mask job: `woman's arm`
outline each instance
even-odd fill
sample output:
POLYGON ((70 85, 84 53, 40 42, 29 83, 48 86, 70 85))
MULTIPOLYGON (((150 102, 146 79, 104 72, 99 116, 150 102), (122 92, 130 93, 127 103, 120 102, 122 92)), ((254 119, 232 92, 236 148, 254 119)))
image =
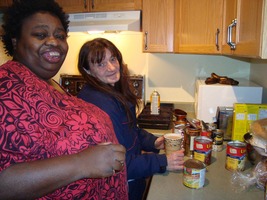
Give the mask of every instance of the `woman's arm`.
POLYGON ((123 166, 116 160, 125 160, 125 148, 121 145, 107 144, 109 145, 98 145, 87 149, 79 153, 71 155, 62 156, 41 160, 16 164, 7 168, 0 173, 0 199, 34 199, 45 195, 74 181, 85 178, 101 178, 111 176, 115 170, 121 170, 123 166))

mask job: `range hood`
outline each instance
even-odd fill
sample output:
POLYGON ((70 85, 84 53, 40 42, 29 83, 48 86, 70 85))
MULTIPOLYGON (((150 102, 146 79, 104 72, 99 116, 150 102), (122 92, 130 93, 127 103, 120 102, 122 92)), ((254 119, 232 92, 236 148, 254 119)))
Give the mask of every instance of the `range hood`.
POLYGON ((70 22, 69 31, 72 32, 78 32, 101 31, 140 31, 141 22, 140 17, 141 19, 141 11, 120 11, 118 12, 101 12, 81 13, 69 14, 69 18, 70 22))

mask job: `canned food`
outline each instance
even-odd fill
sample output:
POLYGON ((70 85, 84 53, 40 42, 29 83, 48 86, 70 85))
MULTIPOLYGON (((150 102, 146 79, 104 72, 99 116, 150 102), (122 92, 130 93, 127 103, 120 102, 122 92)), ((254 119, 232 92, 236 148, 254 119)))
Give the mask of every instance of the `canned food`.
POLYGON ((185 154, 187 156, 191 156, 189 157, 193 156, 194 150, 194 141, 195 137, 199 136, 200 134, 201 129, 188 127, 185 132, 184 138, 185 154))
POLYGON ((195 189, 201 188, 204 186, 205 182, 205 177, 206 167, 204 163, 198 160, 194 159, 190 159, 186 161, 185 160, 184 167, 183 180, 183 184, 187 187, 195 189))
POLYGON ((212 139, 209 138, 205 136, 199 136, 195 138, 194 145, 194 158, 200 161, 201 161, 207 165, 210 165, 211 163, 212 145, 212 139))
POLYGON ((215 151, 222 151, 223 149, 223 145, 224 133, 221 129, 217 129, 213 131, 212 132, 212 137, 213 141, 212 150, 215 151))
POLYGON ((174 132, 176 134, 180 135, 182 137, 182 141, 181 148, 184 148, 184 141, 185 129, 185 125, 183 124, 176 124, 174 127, 173 133, 174 132))
POLYGON ((176 121, 181 121, 186 122, 187 113, 184 111, 180 109, 175 109, 174 111, 174 115, 176 118, 175 122, 176 121))
POLYGON ((209 138, 211 138, 211 134, 212 135, 211 131, 204 131, 202 130, 200 134, 200 136, 205 136, 209 138))
POLYGON ((244 171, 245 167, 246 157, 246 143, 238 141, 231 141, 227 143, 226 157, 226 161, 225 168, 230 171, 244 171))

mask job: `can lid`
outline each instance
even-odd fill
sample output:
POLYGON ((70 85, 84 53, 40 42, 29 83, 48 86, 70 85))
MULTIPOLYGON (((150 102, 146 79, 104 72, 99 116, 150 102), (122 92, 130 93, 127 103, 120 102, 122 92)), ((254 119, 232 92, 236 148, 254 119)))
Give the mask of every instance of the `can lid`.
POLYGON ((194 140, 204 143, 211 143, 212 141, 213 140, 206 136, 198 136, 194 138, 194 140))
POLYGON ((188 160, 184 162, 184 166, 187 168, 200 169, 204 169, 206 166, 204 163, 196 159, 188 159, 188 160))
POLYGON ((233 140, 235 141, 231 141, 226 144, 233 147, 238 147, 236 148, 240 147, 244 147, 243 148, 247 146, 248 145, 244 142, 239 141, 237 140, 233 140))

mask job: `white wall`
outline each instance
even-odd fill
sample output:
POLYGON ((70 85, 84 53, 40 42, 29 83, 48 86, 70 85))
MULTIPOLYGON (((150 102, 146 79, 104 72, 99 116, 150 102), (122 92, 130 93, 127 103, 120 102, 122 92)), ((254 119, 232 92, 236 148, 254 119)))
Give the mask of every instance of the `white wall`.
POLYGON ((171 54, 149 54, 148 61, 148 75, 147 73, 148 81, 147 94, 150 94, 154 88, 158 90, 161 95, 163 101, 188 102, 194 102, 194 97, 195 81, 197 77, 203 77, 204 79, 210 76, 212 72, 214 72, 219 75, 222 75, 235 78, 244 78, 248 79, 250 72, 250 63, 243 61, 233 59, 222 56, 202 55, 193 55, 171 54))
POLYGON ((69 45, 69 51, 65 61, 61 69, 55 78, 55 80, 59 80, 60 73, 79 74, 77 67, 77 60, 79 51, 81 46, 87 41, 97 37, 102 37, 108 39, 114 43, 118 47, 122 53, 125 63, 128 64, 128 67, 131 73, 136 74, 145 74, 146 72, 144 66, 146 66, 146 60, 147 55, 142 53, 142 34, 139 32, 123 32, 116 34, 98 34, 92 35, 85 33, 80 32, 78 33, 69 33, 68 43, 69 45))
MULTIPOLYGON (((69 50, 67 57, 60 71, 54 78, 58 81, 61 73, 74 74, 78 74, 77 65, 77 57, 80 48, 85 41, 98 37, 104 37, 110 40, 119 48, 123 55, 124 60, 132 74, 138 74, 145 75, 146 79, 146 99, 148 99, 152 90, 157 89, 161 96, 161 101, 166 102, 194 102, 194 92, 195 86, 194 84, 197 77, 209 77, 212 72, 222 75, 234 78, 244 78, 249 79, 250 75, 250 63, 245 60, 234 59, 222 56, 204 55, 167 54, 153 53, 142 53, 142 33, 138 32, 125 32, 118 34, 105 34, 91 35, 84 33, 70 33, 68 38, 69 50)), ((2 56, 2 52, 0 52, 0 62, 3 63, 7 58, 2 56)))
POLYGON ((250 79, 255 82, 262 86, 263 86, 263 96, 262 103, 267 103, 267 60, 252 60, 251 68, 250 79))

